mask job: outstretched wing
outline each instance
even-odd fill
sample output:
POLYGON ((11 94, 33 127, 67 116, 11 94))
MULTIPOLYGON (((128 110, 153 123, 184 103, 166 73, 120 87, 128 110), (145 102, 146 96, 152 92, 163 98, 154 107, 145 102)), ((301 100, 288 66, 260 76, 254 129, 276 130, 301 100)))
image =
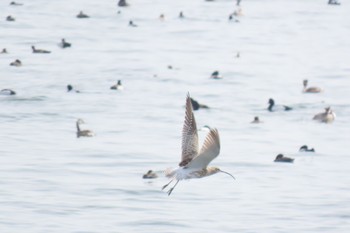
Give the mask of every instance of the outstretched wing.
POLYGON ((182 159, 180 163, 179 164, 180 167, 187 165, 194 157, 198 155, 198 136, 196 123, 193 112, 191 100, 189 94, 187 95, 186 104, 186 108, 185 119, 183 127, 182 136, 182 159))
POLYGON ((192 168, 198 168, 202 169, 207 167, 209 163, 219 155, 220 151, 220 141, 219 134, 217 129, 211 129, 206 138, 202 147, 201 151, 197 157, 193 158, 193 159, 187 166, 187 167, 192 168))

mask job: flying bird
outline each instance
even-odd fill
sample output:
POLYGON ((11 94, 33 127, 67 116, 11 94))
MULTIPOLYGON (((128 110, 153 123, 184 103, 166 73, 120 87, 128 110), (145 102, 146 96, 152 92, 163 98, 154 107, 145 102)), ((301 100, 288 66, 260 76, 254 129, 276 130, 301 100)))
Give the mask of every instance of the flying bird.
POLYGON ((186 106, 185 119, 183 127, 182 136, 182 152, 181 161, 177 169, 167 169, 165 172, 166 177, 171 178, 170 182, 163 186, 162 189, 163 190, 175 180, 176 182, 174 186, 167 191, 168 195, 170 195, 180 180, 196 178, 200 178, 212 175, 221 172, 225 173, 229 175, 234 179, 236 179, 230 173, 223 171, 216 167, 208 167, 209 163, 219 155, 220 151, 220 140, 218 130, 214 128, 210 128, 209 132, 200 151, 198 147, 198 138, 197 127, 193 111, 190 95, 188 93, 186 101, 186 106))

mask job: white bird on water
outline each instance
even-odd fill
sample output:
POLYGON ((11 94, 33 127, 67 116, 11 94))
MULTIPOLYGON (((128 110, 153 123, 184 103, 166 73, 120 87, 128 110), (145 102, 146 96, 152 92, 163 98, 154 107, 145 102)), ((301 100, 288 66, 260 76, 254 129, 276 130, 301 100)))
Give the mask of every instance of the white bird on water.
POLYGON ((234 176, 227 172, 223 171, 216 167, 207 167, 209 163, 219 155, 220 151, 220 141, 219 134, 217 129, 210 129, 208 134, 200 151, 198 147, 198 136, 196 123, 193 112, 190 95, 188 93, 186 101, 186 108, 185 119, 182 134, 182 154, 181 161, 179 164, 179 168, 175 169, 167 169, 165 172, 166 177, 171 178, 171 181, 162 187, 162 191, 171 183, 175 180, 177 181, 174 186, 167 191, 168 195, 170 195, 180 180, 196 178, 200 178, 212 175, 221 172, 225 173, 229 175, 235 180, 234 176))

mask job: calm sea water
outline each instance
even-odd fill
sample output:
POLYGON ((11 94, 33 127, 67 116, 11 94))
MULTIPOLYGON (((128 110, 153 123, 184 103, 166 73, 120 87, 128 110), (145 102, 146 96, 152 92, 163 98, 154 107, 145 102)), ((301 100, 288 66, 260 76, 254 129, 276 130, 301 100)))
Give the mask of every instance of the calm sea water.
MULTIPOLYGON (((350 232, 349 117, 350 6, 345 0, 341 6, 328 6, 325 0, 302 1, 272 0, 262 1, 254 0, 241 2, 243 15, 237 19, 241 22, 228 21, 228 17, 235 9, 235 2, 226 0, 207 2, 200 0, 129 0, 130 8, 117 8, 117 1, 69 0, 58 1, 22 0, 23 6, 9 6, 9 1, 2 0, 0 4, 0 49, 7 48, 10 54, 0 54, 0 89, 11 88, 17 92, 17 96, 0 96, 0 232, 224 232, 350 232), (187 92, 195 99, 212 107, 207 110, 195 111, 198 126, 209 125, 219 129, 222 147, 220 156, 211 163, 235 175, 236 181, 223 173, 201 179, 180 182, 170 197, 161 188, 168 179, 143 180, 141 175, 150 169, 158 171, 177 166, 181 152, 181 133, 184 116, 184 105, 187 92), (331 106, 338 116, 333 124, 321 124, 310 120, 326 106, 331 106), (75 122, 79 117, 86 121, 82 128, 93 130, 97 135, 92 138, 76 138, 75 122), (293 112, 266 112, 268 98, 274 98, 276 102, 294 107, 293 112), (322 87, 325 91, 320 94, 302 94, 302 79, 309 79, 309 84, 322 87), (277 164, 272 161, 279 152, 296 159, 293 164, 277 164), (51 54, 31 54, 31 45, 52 51, 51 54), (305 144, 315 148, 317 153, 298 153, 299 147, 305 144), (120 79, 124 84, 124 91, 113 91, 108 88, 120 79), (63 37, 72 44, 72 48, 62 49, 57 45, 63 37), (214 80, 208 78, 214 70, 219 70, 224 79, 214 80), (75 17, 81 9, 92 18, 79 20, 75 17), (66 93, 66 84, 71 84, 82 93, 66 93), (254 116, 259 116, 265 123, 257 125, 250 124, 254 116), (22 67, 8 66, 15 58, 24 62, 22 67), (16 22, 4 21, 7 14, 16 17, 16 22), (139 27, 128 27, 129 20, 133 20, 139 27), (180 11, 186 15, 184 19, 177 18, 180 11), (159 20, 160 13, 165 15, 164 21, 159 20)), ((206 133, 200 130, 199 135, 202 142, 206 133)))

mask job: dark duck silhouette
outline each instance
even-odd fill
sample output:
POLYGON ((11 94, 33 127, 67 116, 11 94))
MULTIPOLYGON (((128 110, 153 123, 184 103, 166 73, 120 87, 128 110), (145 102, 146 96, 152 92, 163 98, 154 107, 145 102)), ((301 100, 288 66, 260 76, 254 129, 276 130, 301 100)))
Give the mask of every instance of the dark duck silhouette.
POLYGON ((0 92, 1 95, 16 95, 16 92, 10 89, 2 89, 0 92))
POLYGON ((127 0, 119 0, 118 5, 120 7, 126 7, 130 5, 125 1, 127 0))
POLYGON ((286 157, 282 154, 278 154, 275 159, 274 162, 280 162, 293 163, 294 161, 294 159, 292 158, 286 157))
POLYGON ((68 84, 67 87, 67 92, 71 92, 80 93, 80 91, 79 90, 75 90, 72 85, 68 84))
POLYGON ((12 21, 11 22, 15 21, 15 18, 10 15, 6 17, 7 22, 8 21, 12 21))
POLYGON ((66 42, 64 38, 60 41, 62 42, 58 45, 62 48, 66 48, 71 47, 71 43, 66 42))
POLYGON ((271 97, 268 102, 269 105, 267 109, 269 109, 267 110, 271 112, 276 111, 288 111, 292 110, 292 108, 288 106, 284 105, 275 105, 275 102, 271 97))
POLYGON ((114 85, 110 87, 110 89, 115 90, 123 90, 124 88, 122 85, 121 80, 118 80, 117 84, 114 85))
POLYGON ((316 149, 312 148, 309 149, 307 145, 304 145, 300 147, 299 151, 302 152, 315 152, 315 150, 316 149))
POLYGON ((18 59, 14 60, 16 61, 10 63, 10 66, 16 66, 17 67, 22 66, 22 62, 18 59))
POLYGON ((156 173, 151 170, 150 170, 145 174, 143 175, 143 179, 154 179, 158 177, 156 173))
POLYGON ((35 46, 32 46, 32 51, 33 53, 37 53, 46 54, 51 53, 51 51, 40 49, 36 49, 35 46))
POLYGON ((257 124, 262 123, 262 122, 259 118, 258 116, 255 116, 253 121, 250 123, 257 124))
POLYGON ((84 13, 82 12, 84 11, 80 11, 78 15, 75 17, 80 18, 89 18, 89 16, 84 13))
POLYGON ((215 71, 211 74, 210 78, 215 79, 222 79, 222 76, 220 76, 219 71, 215 71))

